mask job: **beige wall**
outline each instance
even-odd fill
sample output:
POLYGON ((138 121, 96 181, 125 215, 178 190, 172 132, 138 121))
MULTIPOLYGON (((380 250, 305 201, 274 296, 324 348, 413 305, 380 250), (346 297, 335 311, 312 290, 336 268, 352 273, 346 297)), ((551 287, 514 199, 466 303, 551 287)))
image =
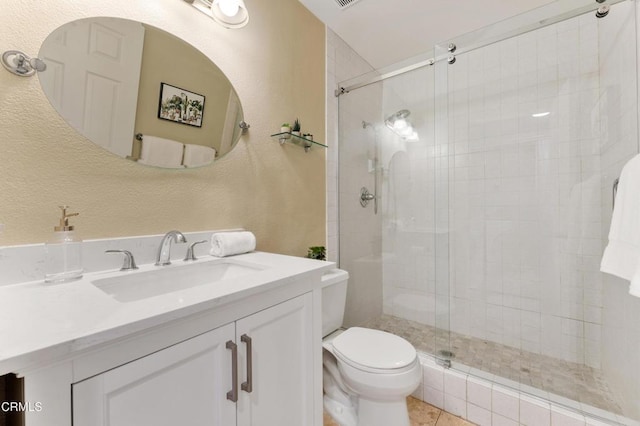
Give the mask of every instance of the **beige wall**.
POLYGON ((71 0, 27 1, 0 0, 4 24, 0 29, 0 51, 19 48, 35 56, 42 41, 52 30, 69 21, 90 16, 113 16, 134 19, 176 34, 210 57, 230 79, 239 94, 250 129, 232 152, 209 168, 176 171, 145 167, 117 157, 90 143, 67 126, 50 105, 41 91, 37 77, 21 78, 0 70, 0 220, 6 226, 0 245, 44 242, 58 219, 58 204, 65 203, 82 214, 74 221, 84 239, 163 233, 174 228, 183 231, 244 227, 256 233, 259 249, 288 254, 305 255, 307 246, 325 243, 325 205, 324 152, 317 148, 306 154, 299 146, 281 146, 269 137, 284 122, 300 118, 304 131, 312 132, 317 140, 324 140, 324 26, 296 0, 245 0, 251 15, 250 25, 238 30, 226 30, 186 3, 178 0, 85 2, 71 0))
POLYGON ((145 25, 145 31, 135 128, 136 132, 171 139, 185 143, 212 146, 219 152, 221 140, 231 88, 227 78, 208 58, 179 39, 157 28, 145 25), (205 100, 202 127, 191 126, 159 119, 158 112, 160 87, 162 82, 205 96, 205 100))

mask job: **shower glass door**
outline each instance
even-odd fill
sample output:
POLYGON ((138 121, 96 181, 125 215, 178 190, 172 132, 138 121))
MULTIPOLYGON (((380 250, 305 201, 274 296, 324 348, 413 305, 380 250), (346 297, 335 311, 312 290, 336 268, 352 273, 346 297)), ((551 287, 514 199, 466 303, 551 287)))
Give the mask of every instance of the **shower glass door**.
POLYGON ((376 167, 375 160, 378 150, 378 134, 380 123, 382 96, 382 83, 376 83, 353 91, 339 97, 339 195, 339 266, 349 272, 349 280, 344 324, 349 327, 360 325, 382 314, 382 214, 379 210, 380 198, 376 191, 376 186, 380 183, 379 172, 376 167), (362 197, 363 188, 378 199, 362 197))
MULTIPOLYGON (((436 117, 436 143, 446 155, 441 163, 449 177, 440 181, 449 187, 434 199, 448 230, 448 244, 437 245, 436 257, 449 257, 447 268, 450 293, 441 295, 449 300, 450 350, 455 353, 453 365, 503 384, 559 403, 574 404, 638 418, 640 410, 637 406, 638 386, 622 376, 618 363, 625 364, 625 355, 614 353, 624 346, 625 333, 637 337, 639 326, 624 332, 616 329, 616 304, 609 295, 621 285, 598 271, 611 217, 612 187, 624 163, 638 152, 636 2, 615 3, 606 17, 596 17, 592 3, 575 1, 576 11, 539 10, 545 14, 530 13, 439 45, 436 49, 436 117)), ((619 305, 629 303, 622 294, 619 305)))
POLYGON ((434 67, 426 65, 353 90, 339 97, 339 183, 340 265, 350 273, 345 325, 363 325, 392 332, 408 339, 421 352, 433 354, 448 348, 448 297, 448 293, 447 258, 436 259, 436 244, 448 244, 446 223, 441 216, 447 212, 446 207, 437 213, 435 199, 438 185, 446 189, 438 179, 447 179, 447 171, 438 161, 447 161, 445 151, 435 145, 434 67), (445 266, 437 276, 436 261, 445 266), (369 199, 362 199, 369 192, 369 199))

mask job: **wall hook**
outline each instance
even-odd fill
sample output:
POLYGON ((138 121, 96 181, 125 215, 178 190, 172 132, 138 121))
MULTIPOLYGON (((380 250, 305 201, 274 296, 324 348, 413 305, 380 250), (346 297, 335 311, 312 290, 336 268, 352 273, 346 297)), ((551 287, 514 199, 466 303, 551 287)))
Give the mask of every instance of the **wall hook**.
POLYGON ((250 127, 250 125, 244 121, 241 121, 239 124, 239 126, 242 130, 242 134, 246 133, 250 127))
POLYGON ((16 75, 25 77, 32 76, 36 71, 40 72, 46 70, 46 66, 45 62, 38 58, 31 58, 21 51, 13 50, 3 52, 1 59, 2 65, 10 72, 16 75))

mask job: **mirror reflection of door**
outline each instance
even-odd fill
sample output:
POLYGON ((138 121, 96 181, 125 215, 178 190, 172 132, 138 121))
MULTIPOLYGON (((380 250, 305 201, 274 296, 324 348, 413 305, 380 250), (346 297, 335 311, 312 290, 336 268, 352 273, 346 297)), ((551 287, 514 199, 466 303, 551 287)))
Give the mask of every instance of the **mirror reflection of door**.
POLYGON ((47 56, 43 58, 49 67, 49 72, 38 75, 42 82, 52 89, 47 93, 51 102, 65 120, 85 136, 116 154, 125 157, 131 155, 132 146, 131 142, 135 124, 138 92, 145 29, 142 24, 133 21, 114 19, 104 19, 99 22, 84 20, 72 22, 59 29, 55 38, 45 39, 47 56))

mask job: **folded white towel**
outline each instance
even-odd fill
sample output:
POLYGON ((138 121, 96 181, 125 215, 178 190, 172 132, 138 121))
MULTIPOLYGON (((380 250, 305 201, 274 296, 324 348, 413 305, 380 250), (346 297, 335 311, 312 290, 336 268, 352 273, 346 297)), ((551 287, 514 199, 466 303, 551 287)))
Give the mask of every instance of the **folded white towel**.
POLYGON ((210 254, 217 257, 222 257, 249 252, 255 250, 256 244, 256 239, 253 233, 246 231, 239 232, 228 232, 214 233, 211 238, 211 247, 210 254))
POLYGON ((185 144, 184 156, 183 165, 188 168, 195 167, 204 166, 210 164, 214 161, 216 150, 210 147, 199 145, 189 144, 185 144))
POLYGON ((601 264, 601 271, 617 276, 630 281, 630 294, 640 297, 640 189, 637 184, 640 180, 640 155, 636 155, 624 166, 620 176, 609 235, 609 242, 604 252, 601 264))
POLYGON ((184 148, 184 144, 179 142, 154 136, 144 135, 142 144, 141 154, 138 162, 144 164, 154 166, 170 168, 183 168, 182 163, 184 148))

